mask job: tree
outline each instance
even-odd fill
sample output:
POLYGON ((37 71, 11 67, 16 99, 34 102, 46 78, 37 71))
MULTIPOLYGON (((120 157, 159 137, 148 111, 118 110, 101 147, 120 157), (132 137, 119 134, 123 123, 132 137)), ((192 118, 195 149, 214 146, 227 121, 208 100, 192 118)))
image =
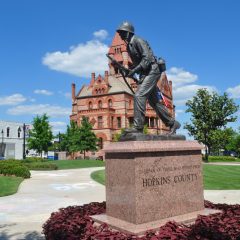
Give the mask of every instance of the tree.
POLYGON ((206 149, 205 160, 208 161, 208 155, 210 154, 212 145, 211 137, 214 133, 212 132, 224 128, 227 124, 227 123, 236 121, 237 117, 231 116, 238 110, 238 106, 234 103, 233 99, 230 99, 226 93, 221 96, 214 92, 211 94, 205 89, 199 89, 193 99, 187 101, 186 106, 188 107, 186 111, 192 114, 191 120, 192 124, 188 123, 183 127, 188 130, 190 135, 194 137, 198 141, 206 145, 206 149))
POLYGON ((84 160, 85 158, 85 153, 89 151, 93 151, 97 150, 97 147, 98 139, 92 130, 92 126, 91 124, 86 117, 83 117, 80 128, 79 127, 80 137, 80 141, 79 150, 84 153, 84 160))
POLYGON ((236 131, 235 133, 228 145, 226 146, 226 150, 231 151, 233 151, 237 153, 239 158, 240 156, 240 129, 239 127, 239 132, 237 133, 236 131))
POLYGON ((72 121, 71 120, 70 125, 67 126, 67 129, 66 134, 61 136, 61 143, 60 141, 61 148, 69 152, 70 153, 72 158, 74 159, 74 153, 79 151, 80 139, 80 131, 78 126, 76 122, 72 121))
POLYGON ((210 143, 212 151, 213 151, 219 154, 219 152, 221 149, 226 150, 226 149, 228 145, 232 140, 235 133, 233 129, 231 128, 227 128, 223 129, 219 129, 212 131, 211 130, 210 137, 210 143))
POLYGON ((32 125, 33 123, 33 129, 31 130, 29 130, 29 138, 27 138, 28 148, 31 149, 36 150, 36 152, 42 156, 42 151, 47 152, 49 147, 52 143, 50 142, 53 140, 53 136, 52 132, 51 127, 48 120, 50 118, 45 114, 41 115, 43 116, 36 116, 33 120, 32 125))
POLYGON ((61 140, 60 145, 61 149, 65 149, 66 150, 70 153, 72 158, 74 159, 74 156, 75 152, 80 152, 84 154, 84 158, 85 160, 85 155, 87 151, 93 151, 97 150, 97 145, 98 139, 92 130, 92 126, 88 121, 87 117, 83 117, 80 128, 76 122, 72 121, 71 120, 70 125, 67 126, 67 130, 65 135, 61 135, 61 140))

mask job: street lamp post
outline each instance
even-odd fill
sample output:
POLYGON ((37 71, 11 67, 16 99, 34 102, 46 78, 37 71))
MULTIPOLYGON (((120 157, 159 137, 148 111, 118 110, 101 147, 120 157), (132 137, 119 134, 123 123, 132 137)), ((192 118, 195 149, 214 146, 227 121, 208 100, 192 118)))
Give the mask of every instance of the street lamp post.
POLYGON ((25 151, 26 145, 26 126, 24 122, 23 127, 23 159, 26 159, 26 149, 25 151))
POLYGON ((0 152, 0 157, 4 157, 4 150, 5 152, 4 147, 4 133, 3 128, 1 132, 2 136, 2 140, 0 152))
POLYGON ((3 145, 4 137, 4 133, 3 128, 1 132, 2 136, 2 143, 3 145))

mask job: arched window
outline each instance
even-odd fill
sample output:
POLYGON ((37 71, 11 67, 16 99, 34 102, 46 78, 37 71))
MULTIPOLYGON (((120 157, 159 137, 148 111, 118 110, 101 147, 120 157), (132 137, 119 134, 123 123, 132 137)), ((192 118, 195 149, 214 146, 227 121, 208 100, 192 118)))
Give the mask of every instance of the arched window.
POLYGON ((7 127, 7 137, 11 136, 10 135, 10 127, 7 127))
POLYGON ((93 107, 93 106, 92 102, 89 102, 88 107, 90 109, 94 108, 93 107))
POLYGON ((108 107, 111 108, 112 106, 112 100, 110 98, 108 101, 108 107))
POLYGON ((102 108, 102 102, 101 99, 98 103, 98 108, 102 108))

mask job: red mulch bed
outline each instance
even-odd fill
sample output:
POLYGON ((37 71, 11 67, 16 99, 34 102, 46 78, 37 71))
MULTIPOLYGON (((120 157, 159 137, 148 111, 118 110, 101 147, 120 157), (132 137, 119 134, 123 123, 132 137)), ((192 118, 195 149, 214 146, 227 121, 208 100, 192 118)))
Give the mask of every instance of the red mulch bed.
POLYGON ((155 231, 148 231, 144 236, 138 237, 111 230, 106 223, 96 227, 93 220, 88 216, 92 215, 105 213, 106 209, 106 205, 105 202, 99 203, 92 203, 81 206, 71 206, 66 208, 62 208, 57 212, 52 213, 51 216, 43 226, 43 232, 47 240, 122 240, 132 240, 130 239, 139 240, 200 240, 240 240, 240 205, 214 204, 208 201, 205 201, 205 207, 209 208, 222 210, 222 212, 210 215, 211 216, 198 216, 194 224, 190 226, 174 223, 176 222, 169 222, 155 231))

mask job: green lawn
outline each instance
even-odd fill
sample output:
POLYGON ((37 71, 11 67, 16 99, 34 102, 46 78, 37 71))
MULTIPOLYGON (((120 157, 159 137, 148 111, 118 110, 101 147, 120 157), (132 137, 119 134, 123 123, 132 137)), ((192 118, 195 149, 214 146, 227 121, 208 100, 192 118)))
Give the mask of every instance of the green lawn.
MULTIPOLYGON (((240 190, 240 166, 226 166, 208 165, 203 165, 204 183, 204 189, 209 190, 240 190)), ((94 180, 102 184, 105 184, 105 170, 100 170, 92 173, 91 176, 94 180)))
POLYGON ((57 165, 59 170, 64 169, 70 169, 83 168, 96 167, 100 167, 105 166, 105 163, 103 161, 95 160, 54 160, 48 161, 57 165))
POLYGON ((102 184, 105 185, 105 170, 100 170, 92 172, 91 177, 91 178, 97 182, 102 184))
POLYGON ((204 172, 203 170, 204 176, 204 188, 207 190, 239 190, 240 188, 240 166, 224 166, 212 165, 208 165, 203 165, 204 172))
POLYGON ((4 196, 11 195, 17 192, 18 188, 20 184, 24 179, 20 177, 4 176, 0 176, 0 197, 4 196))

